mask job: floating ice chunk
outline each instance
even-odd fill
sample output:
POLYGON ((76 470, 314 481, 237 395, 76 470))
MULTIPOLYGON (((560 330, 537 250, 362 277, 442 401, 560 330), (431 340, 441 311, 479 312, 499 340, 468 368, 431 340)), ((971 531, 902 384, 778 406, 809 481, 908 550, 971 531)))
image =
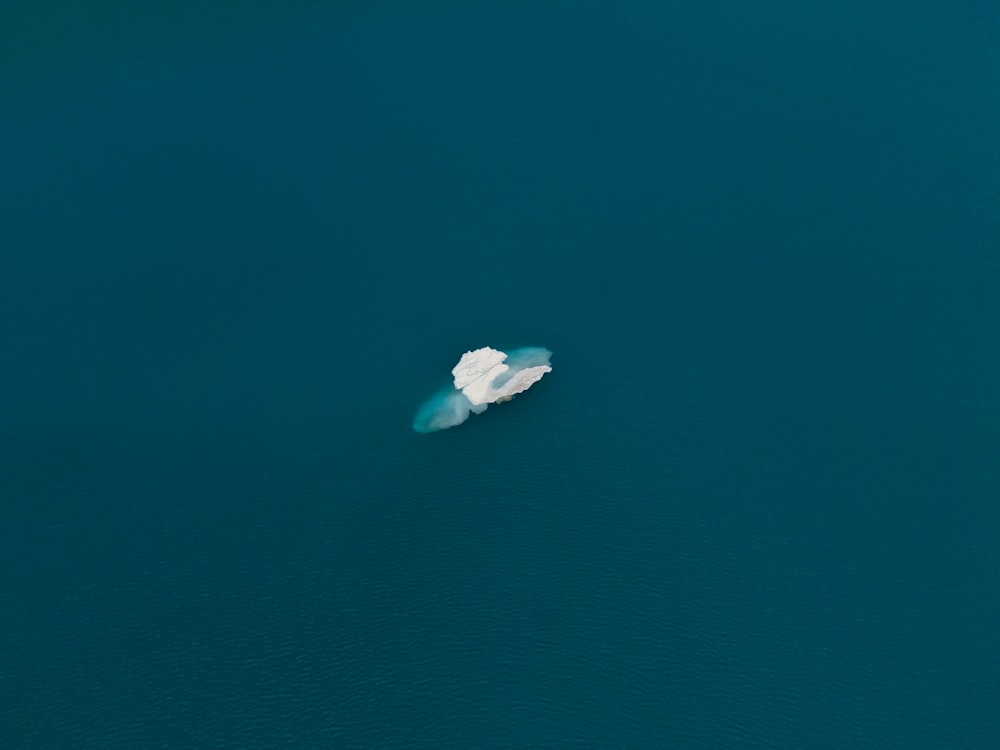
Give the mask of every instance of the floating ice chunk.
POLYGON ((510 354, 487 347, 466 352, 452 370, 454 386, 437 394, 422 406, 414 420, 414 429, 419 432, 430 432, 448 428, 464 422, 470 414, 485 411, 488 404, 510 400, 513 396, 526 390, 552 370, 549 362, 552 352, 542 348, 532 347, 517 349, 510 354))
POLYGON ((453 371, 455 388, 463 393, 472 404, 486 404, 508 400, 518 393, 525 391, 552 369, 548 364, 548 350, 533 350, 546 352, 545 363, 511 371, 510 365, 503 363, 509 358, 506 353, 487 347, 464 353, 453 371))

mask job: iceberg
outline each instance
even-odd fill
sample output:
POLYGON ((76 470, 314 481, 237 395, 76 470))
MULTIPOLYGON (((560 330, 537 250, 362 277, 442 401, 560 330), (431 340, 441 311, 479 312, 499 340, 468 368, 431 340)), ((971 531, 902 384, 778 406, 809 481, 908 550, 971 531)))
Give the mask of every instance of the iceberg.
POLYGON ((413 423, 414 430, 421 433, 432 432, 462 424, 472 413, 482 413, 492 403, 508 401, 515 395, 527 390, 553 369, 549 363, 552 352, 544 348, 527 347, 514 350, 509 354, 487 346, 464 354, 452 370, 453 384, 428 400, 418 411, 413 423))

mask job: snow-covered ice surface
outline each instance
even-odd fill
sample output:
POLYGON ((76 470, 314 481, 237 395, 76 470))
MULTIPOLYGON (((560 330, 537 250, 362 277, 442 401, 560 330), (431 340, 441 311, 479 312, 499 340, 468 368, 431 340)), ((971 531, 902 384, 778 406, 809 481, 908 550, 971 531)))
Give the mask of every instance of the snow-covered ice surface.
POLYGON ((487 408, 488 404, 505 401, 526 390, 552 370, 549 361, 552 353, 547 349, 532 347, 516 349, 509 354, 489 347, 484 347, 464 354, 452 370, 454 386, 447 388, 427 401, 418 412, 413 423, 414 430, 424 433, 436 431, 461 424, 472 413, 480 413, 487 408))
POLYGON ((525 391, 552 369, 547 363, 549 355, 545 356, 546 363, 515 370, 505 378, 500 377, 510 371, 510 366, 504 363, 509 356, 505 353, 488 347, 484 347, 464 354, 453 370, 455 389, 462 391, 472 404, 486 404, 506 400, 518 393, 525 391))

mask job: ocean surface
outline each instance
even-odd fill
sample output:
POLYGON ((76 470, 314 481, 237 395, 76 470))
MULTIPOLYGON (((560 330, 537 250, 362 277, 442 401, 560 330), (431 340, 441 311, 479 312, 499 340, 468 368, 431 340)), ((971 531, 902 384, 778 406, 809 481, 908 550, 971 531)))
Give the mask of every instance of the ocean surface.
POLYGON ((352 748, 963 748, 1000 748, 1000 7, 993 3, 775 3, 602 3, 292 4, 282 11, 211 4, 138 11, 119 3, 7 6, 0 19, 0 749, 352 748), (466 349, 547 346, 555 370, 528 392, 450 431, 416 435, 411 420, 466 349))

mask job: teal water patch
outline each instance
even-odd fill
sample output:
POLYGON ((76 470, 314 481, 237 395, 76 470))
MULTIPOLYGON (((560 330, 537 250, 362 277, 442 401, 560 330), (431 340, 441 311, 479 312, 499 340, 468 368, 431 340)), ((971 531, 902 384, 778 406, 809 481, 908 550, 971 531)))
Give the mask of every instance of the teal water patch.
POLYGON ((466 396, 452 386, 448 386, 440 391, 424 403, 418 411, 413 422, 413 429, 419 433, 430 433, 456 426, 467 420, 472 413, 481 413, 486 410, 488 405, 473 405, 466 396))

